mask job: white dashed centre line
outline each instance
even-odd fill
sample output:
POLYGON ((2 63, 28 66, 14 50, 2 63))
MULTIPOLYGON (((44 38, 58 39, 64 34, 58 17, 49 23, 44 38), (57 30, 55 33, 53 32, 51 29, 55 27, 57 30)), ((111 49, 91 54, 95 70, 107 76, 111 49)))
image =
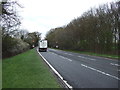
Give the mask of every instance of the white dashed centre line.
MULTIPOLYGON (((73 61, 71 59, 58 55, 60 57, 69 61, 73 61)), ((50 52, 51 54, 56 55, 57 55, 57 54, 50 52)))
POLYGON ((71 59, 61 56, 58 56, 69 61, 73 61, 71 59))
POLYGON ((99 70, 88 66, 83 64, 80 65, 89 69, 100 73, 113 78, 119 80, 120 80, 120 78, 117 77, 109 74, 105 72, 99 70))

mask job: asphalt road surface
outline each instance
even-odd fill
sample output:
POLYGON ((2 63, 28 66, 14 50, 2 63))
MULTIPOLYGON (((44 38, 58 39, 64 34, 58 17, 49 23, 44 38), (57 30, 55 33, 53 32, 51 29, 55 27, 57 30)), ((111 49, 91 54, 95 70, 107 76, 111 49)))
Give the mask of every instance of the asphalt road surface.
POLYGON ((118 88, 120 83, 119 84, 120 78, 120 74, 119 76, 120 69, 117 67, 120 67, 118 60, 116 60, 100 57, 93 56, 81 54, 69 52, 67 52, 59 50, 52 49, 48 49, 48 51, 46 52, 40 52, 45 59, 57 70, 70 85, 74 88, 118 88))

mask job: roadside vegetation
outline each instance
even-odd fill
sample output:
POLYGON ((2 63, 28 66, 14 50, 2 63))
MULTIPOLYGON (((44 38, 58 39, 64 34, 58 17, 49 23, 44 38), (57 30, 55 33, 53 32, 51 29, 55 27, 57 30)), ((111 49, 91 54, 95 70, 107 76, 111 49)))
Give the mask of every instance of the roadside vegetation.
POLYGON ((104 55, 113 55, 118 56, 118 55, 120 51, 120 13, 119 14, 120 8, 120 1, 116 1, 118 2, 114 2, 107 4, 102 5, 97 8, 92 8, 88 11, 84 13, 79 17, 73 20, 69 23, 66 25, 62 27, 57 27, 52 29, 47 33, 46 38, 47 39, 49 43, 49 47, 54 48, 58 48, 64 50, 72 50, 82 52, 96 53, 95 55, 103 54, 104 55))
POLYGON ((42 59, 35 50, 36 49, 33 49, 28 51, 13 57, 6 59, 5 58, 2 62, 3 64, 2 68, 3 70, 2 75, 3 77, 2 82, 3 88, 60 88, 60 86, 57 81, 56 78, 54 78, 52 74, 49 70, 45 65, 45 64, 42 59))
POLYGON ((2 58, 5 58, 13 56, 26 51, 36 46, 37 46, 38 41, 40 38, 41 33, 37 32, 35 32, 29 33, 27 30, 23 29, 19 29, 19 27, 21 23, 21 18, 18 14, 16 8, 23 8, 22 5, 20 5, 17 1, 11 0, 5 0, 4 2, 4 0, 0 2, 0 5, 2 12, 0 15, 1 22, 0 27, 3 27, 0 30, 2 37, 2 43, 0 43, 2 46, 2 58))

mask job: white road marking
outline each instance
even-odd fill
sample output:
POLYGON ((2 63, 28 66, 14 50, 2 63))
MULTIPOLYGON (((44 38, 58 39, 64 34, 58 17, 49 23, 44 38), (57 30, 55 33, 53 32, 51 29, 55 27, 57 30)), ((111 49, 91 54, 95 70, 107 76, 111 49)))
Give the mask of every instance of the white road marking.
POLYGON ((81 57, 83 56, 79 56, 77 57, 81 57))
POLYGON ((68 54, 68 55, 73 56, 72 54, 68 54))
POLYGON ((57 55, 57 54, 50 52, 52 54, 57 55))
POLYGON ((113 78, 119 80, 120 80, 120 78, 117 77, 109 74, 105 72, 99 70, 85 65, 83 64, 80 65, 82 66, 92 70, 100 73, 113 78))
POLYGON ((113 60, 111 61, 116 61, 116 59, 114 60, 115 59, 106 58, 101 56, 97 56, 89 55, 90 56, 102 59, 113 60))
POLYGON ((73 56, 74 55, 67 53, 63 53, 67 55, 73 56))
POLYGON ((120 71, 119 69, 118 71, 120 71))
POLYGON ((113 63, 109 63, 112 65, 116 66, 120 66, 119 64, 113 63))
POLYGON ((67 60, 72 61, 71 59, 61 56, 58 57, 60 57, 67 60))
POLYGON ((81 56, 78 56, 78 57, 91 60, 93 61, 97 60, 95 59, 89 58, 81 56))
MULTIPOLYGON (((58 55, 60 57, 64 59, 66 59, 70 61, 73 61, 71 59, 58 55)), ((50 52, 52 54, 57 55, 57 54, 50 52)))
POLYGON ((63 54, 67 54, 69 53, 65 53, 63 54))
POLYGON ((91 59, 89 60, 94 60, 95 61, 97 59, 91 59))
POLYGON ((108 58, 104 58, 104 59, 113 60, 113 59, 108 58))
POLYGON ((66 86, 72 90, 73 87, 70 85, 69 85, 67 81, 63 80, 63 78, 55 68, 44 58, 38 50, 37 48, 37 51, 39 54, 48 65, 54 72, 57 76, 58 74, 58 76, 66 85, 66 86))

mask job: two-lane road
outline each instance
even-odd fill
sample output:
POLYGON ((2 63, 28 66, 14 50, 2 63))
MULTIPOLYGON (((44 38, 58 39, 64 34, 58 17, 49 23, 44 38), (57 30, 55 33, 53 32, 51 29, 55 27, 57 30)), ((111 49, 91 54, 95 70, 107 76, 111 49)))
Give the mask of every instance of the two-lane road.
POLYGON ((106 58, 93 56, 81 54, 69 52, 67 52, 59 50, 52 49, 48 49, 48 52, 40 52, 43 57, 57 70, 70 85, 74 88, 118 88, 120 79, 119 74, 120 70, 118 68, 120 65, 118 64, 118 60, 114 60, 106 58))

